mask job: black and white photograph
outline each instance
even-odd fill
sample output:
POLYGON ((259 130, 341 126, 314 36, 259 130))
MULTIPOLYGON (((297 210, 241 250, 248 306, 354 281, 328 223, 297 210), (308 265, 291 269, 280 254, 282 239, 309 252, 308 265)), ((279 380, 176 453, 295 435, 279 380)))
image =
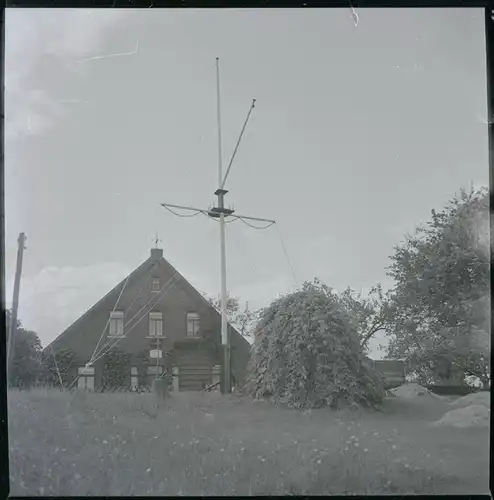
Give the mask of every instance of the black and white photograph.
POLYGON ((489 494, 490 386, 490 248, 488 75, 485 10, 480 8, 359 8, 350 4, 345 8, 186 9, 146 8, 9 8, 5 10, 4 145, 4 226, 6 366, 10 495, 17 496, 159 496, 422 495, 489 494))

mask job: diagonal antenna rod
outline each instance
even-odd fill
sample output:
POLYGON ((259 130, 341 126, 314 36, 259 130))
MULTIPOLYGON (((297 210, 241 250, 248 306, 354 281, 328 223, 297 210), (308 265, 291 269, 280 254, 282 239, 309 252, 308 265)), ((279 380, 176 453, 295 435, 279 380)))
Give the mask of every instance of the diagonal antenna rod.
POLYGON ((230 161, 224 178, 221 184, 221 189, 223 189, 228 175, 230 171, 231 167, 239 146, 243 135, 247 124, 249 119, 252 112, 255 107, 256 100, 254 98, 248 113, 240 134, 236 145, 230 161))

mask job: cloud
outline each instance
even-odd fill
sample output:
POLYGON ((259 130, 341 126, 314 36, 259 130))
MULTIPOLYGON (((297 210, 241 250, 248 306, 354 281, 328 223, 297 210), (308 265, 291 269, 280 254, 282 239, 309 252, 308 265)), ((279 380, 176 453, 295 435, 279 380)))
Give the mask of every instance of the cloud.
POLYGON ((37 65, 42 58, 48 56, 54 60, 56 67, 71 72, 83 72, 87 70, 82 66, 74 63, 83 57, 97 55, 93 53, 100 46, 108 29, 120 22, 130 12, 113 9, 7 9, 5 19, 5 118, 5 136, 7 140, 27 135, 37 134, 44 130, 60 117, 64 111, 63 103, 47 89, 35 87, 32 76, 37 65))
MULTIPOLYGON (((91 307, 131 272, 130 268, 117 263, 109 263, 96 264, 82 267, 45 267, 36 275, 31 277, 25 276, 22 282, 20 295, 19 318, 24 326, 37 332, 44 347, 60 334, 74 321, 91 307)), ((11 278, 6 290, 12 290, 13 284, 11 278)), ((7 302, 7 307, 11 307, 11 300, 7 302)))

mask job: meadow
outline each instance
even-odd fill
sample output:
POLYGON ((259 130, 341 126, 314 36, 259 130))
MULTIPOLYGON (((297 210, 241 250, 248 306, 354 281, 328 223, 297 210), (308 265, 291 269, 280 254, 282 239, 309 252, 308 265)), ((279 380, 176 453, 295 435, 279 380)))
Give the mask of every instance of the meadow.
POLYGON ((118 393, 114 394, 82 393, 65 393, 55 390, 9 391, 9 434, 11 495, 57 495, 61 496, 126 495, 300 495, 391 494, 489 494, 489 430, 485 428, 454 429, 429 425, 448 411, 448 398, 387 399, 382 410, 323 410, 301 411, 276 407, 265 401, 254 401, 242 396, 222 396, 216 393, 177 393, 159 406, 151 394, 118 393))

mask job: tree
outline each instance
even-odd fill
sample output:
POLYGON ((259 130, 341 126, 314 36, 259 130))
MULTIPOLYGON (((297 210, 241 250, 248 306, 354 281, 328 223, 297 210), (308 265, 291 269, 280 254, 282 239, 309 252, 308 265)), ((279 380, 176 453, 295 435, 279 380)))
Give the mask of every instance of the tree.
POLYGON ((437 382, 447 380, 455 371, 462 381, 466 374, 477 376, 487 386, 490 371, 489 360, 489 217, 488 192, 484 188, 477 191, 462 190, 438 212, 432 209, 431 220, 424 226, 420 226, 413 235, 407 235, 404 243, 395 247, 387 274, 395 280, 390 303, 387 327, 391 337, 387 355, 407 359, 421 381, 437 382))
MULTIPOLYGON (((14 342, 14 350, 12 364, 12 386, 20 388, 28 388, 37 384, 42 374, 41 354, 42 350, 40 340, 36 332, 22 328, 22 322, 18 320, 17 325, 14 342)), ((9 330, 10 326, 11 311, 7 309, 6 314, 7 329, 9 330)))
POLYGON ((382 378, 367 364, 358 333, 340 297, 330 288, 318 280, 304 284, 301 290, 278 299, 263 311, 255 332, 255 339, 249 367, 249 374, 246 389, 255 397, 271 396, 275 400, 298 408, 330 406, 336 407, 342 403, 366 406, 375 406, 381 403, 384 394, 382 378))
POLYGON ((368 350, 368 344, 371 338, 379 331, 384 331, 388 321, 389 307, 389 297, 383 292, 381 283, 372 288, 368 297, 364 298, 349 287, 341 294, 341 298, 342 302, 354 323, 359 336, 362 348, 366 351, 368 350))
MULTIPOLYGON (((248 302, 245 302, 242 308, 239 298, 227 295, 227 316, 228 320, 239 332, 243 336, 249 341, 253 341, 253 332, 260 315, 260 310, 251 309, 248 302)), ((208 301, 214 306, 217 311, 221 313, 221 298, 219 297, 215 298, 207 297, 208 301)))

